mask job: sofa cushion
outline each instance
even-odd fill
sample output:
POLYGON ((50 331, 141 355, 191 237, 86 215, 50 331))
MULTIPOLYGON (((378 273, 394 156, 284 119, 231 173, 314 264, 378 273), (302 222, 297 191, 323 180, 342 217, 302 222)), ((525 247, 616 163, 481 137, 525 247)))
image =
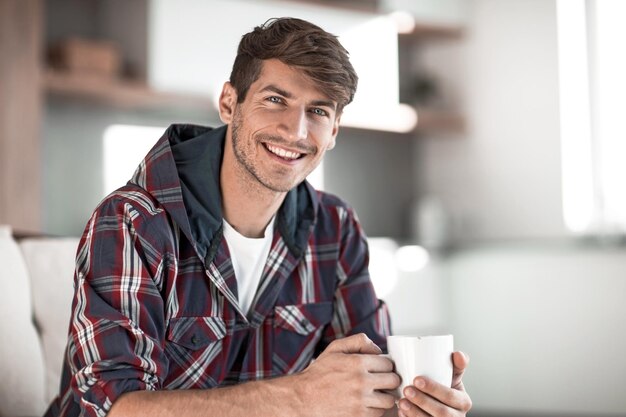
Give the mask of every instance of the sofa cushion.
POLYGON ((73 292, 73 275, 75 267, 75 255, 79 240, 78 238, 33 238, 21 240, 20 244, 32 284, 32 296, 35 321, 38 326, 42 342, 45 366, 46 384, 45 398, 48 403, 58 394, 62 365, 67 338, 73 292))
POLYGON ((47 405, 44 399, 44 367, 40 342, 32 317, 31 290, 28 273, 20 249, 11 236, 11 229, 6 226, 0 226, 0 316, 2 320, 2 334, 3 340, 0 344, 0 416, 33 416, 43 414, 47 405))

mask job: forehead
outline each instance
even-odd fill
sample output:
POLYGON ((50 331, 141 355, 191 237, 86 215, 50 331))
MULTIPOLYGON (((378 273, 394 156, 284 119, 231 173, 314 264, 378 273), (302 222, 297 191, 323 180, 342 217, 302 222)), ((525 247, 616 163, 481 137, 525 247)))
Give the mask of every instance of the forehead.
POLYGON ((278 87, 282 90, 291 94, 295 97, 309 98, 313 100, 322 100, 331 101, 336 104, 335 100, 331 99, 324 91, 319 84, 310 78, 303 70, 289 66, 276 59, 263 60, 260 74, 256 81, 251 85, 251 90, 255 92, 261 91, 270 85, 278 87))

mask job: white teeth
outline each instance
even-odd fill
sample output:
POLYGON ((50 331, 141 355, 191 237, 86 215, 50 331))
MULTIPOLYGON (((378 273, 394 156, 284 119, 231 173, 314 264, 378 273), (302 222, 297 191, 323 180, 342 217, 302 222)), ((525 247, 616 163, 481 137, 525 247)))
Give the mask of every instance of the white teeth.
POLYGON ((272 146, 273 145, 266 144, 267 149, 271 151, 273 153, 283 158, 288 159, 296 159, 300 157, 302 155, 299 153, 293 152, 284 150, 284 149, 272 146))

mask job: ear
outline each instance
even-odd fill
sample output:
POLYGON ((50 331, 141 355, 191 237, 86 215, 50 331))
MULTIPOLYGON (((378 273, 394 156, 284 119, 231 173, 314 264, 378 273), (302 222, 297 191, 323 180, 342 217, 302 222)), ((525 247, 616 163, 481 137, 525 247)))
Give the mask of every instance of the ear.
POLYGON ((331 142, 330 140, 329 144, 326 149, 331 150, 335 147, 336 143, 336 137, 338 133, 339 129, 339 125, 341 116, 341 114, 337 114, 335 118, 332 129, 331 138, 331 142))
POLYGON ((230 82, 225 82, 219 99, 219 114, 221 121, 225 124, 230 124, 234 116, 235 107, 237 103, 237 93, 235 89, 230 82))

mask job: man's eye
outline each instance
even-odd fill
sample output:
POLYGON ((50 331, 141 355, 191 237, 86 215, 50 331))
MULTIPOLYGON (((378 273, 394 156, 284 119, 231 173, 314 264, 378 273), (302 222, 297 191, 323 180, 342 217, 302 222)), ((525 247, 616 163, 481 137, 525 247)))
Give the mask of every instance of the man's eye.
POLYGON ((279 97, 275 96, 269 96, 267 100, 273 103, 281 103, 282 101, 283 100, 279 97))
POLYGON ((320 108, 313 108, 312 111, 315 114, 321 116, 327 116, 328 114, 329 113, 320 108))

